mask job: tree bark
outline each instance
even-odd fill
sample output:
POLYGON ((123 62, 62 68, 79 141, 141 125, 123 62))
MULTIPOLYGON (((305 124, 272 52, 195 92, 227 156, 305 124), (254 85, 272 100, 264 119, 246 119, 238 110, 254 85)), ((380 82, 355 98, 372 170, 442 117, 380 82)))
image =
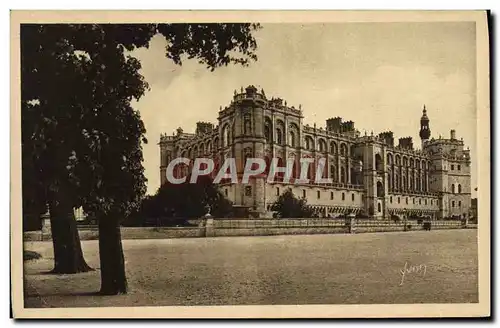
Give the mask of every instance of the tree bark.
POLYGON ((125 265, 119 221, 116 216, 112 215, 99 217, 99 248, 101 272, 101 289, 100 293, 106 295, 110 295, 127 294, 127 281, 125 271, 125 265))
POLYGON ((92 271, 93 269, 88 265, 84 259, 75 219, 72 206, 62 195, 55 201, 51 202, 50 209, 50 215, 51 229, 54 252, 54 259, 55 263, 52 272, 62 274, 72 274, 82 272, 92 271))

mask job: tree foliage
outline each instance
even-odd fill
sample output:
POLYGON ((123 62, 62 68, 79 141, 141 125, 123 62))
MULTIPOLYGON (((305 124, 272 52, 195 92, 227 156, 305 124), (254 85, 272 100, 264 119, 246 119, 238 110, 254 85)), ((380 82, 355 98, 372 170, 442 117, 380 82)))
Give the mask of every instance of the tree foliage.
MULTIPOLYGON (((138 100, 149 88, 139 72, 141 66, 138 60, 125 53, 139 47, 148 47, 150 39, 158 33, 167 38, 166 57, 181 65, 184 59, 195 58, 211 70, 232 63, 247 65, 252 60, 256 60, 256 42, 251 32, 259 28, 259 24, 52 24, 42 25, 22 25, 21 50, 21 68, 23 131, 23 163, 34 162, 33 170, 24 165, 23 178, 29 176, 49 188, 55 188, 56 181, 67 183, 75 206, 83 205, 88 213, 116 211, 125 216, 140 202, 145 191, 145 180, 142 167, 142 152, 140 142, 145 140, 145 129, 138 113, 130 106, 133 99, 138 100)), ((43 204, 44 193, 35 192, 43 204)))
POLYGON ((230 214, 232 209, 232 203, 225 197, 216 184, 215 185, 209 176, 202 176, 198 178, 197 183, 189 183, 189 176, 185 183, 179 184, 166 183, 160 187, 154 196, 146 197, 142 203, 141 209, 136 216, 138 220, 144 221, 148 219, 160 219, 164 224, 168 224, 168 221, 177 222, 184 219, 200 218, 210 210, 210 214, 215 217, 224 217, 230 214))
POLYGON ((293 193, 291 189, 287 189, 284 193, 283 192, 272 206, 270 210, 277 212, 281 218, 308 218, 313 216, 313 210, 308 206, 305 198, 298 199, 293 193))
POLYGON ((30 198, 22 204, 24 213, 35 203, 35 212, 43 211, 41 204, 49 203, 56 264, 66 262, 61 272, 71 273, 86 269, 71 208, 81 206, 88 213, 99 219, 102 286, 107 294, 126 292, 123 255, 119 230, 119 220, 138 208, 146 191, 141 142, 146 142, 146 130, 138 112, 132 107, 131 102, 140 99, 149 88, 140 71, 140 62, 126 53, 138 47, 148 47, 151 38, 158 33, 167 39, 165 55, 181 66, 183 59, 196 59, 211 70, 232 63, 244 65, 255 59, 256 42, 251 32, 259 28, 259 24, 31 24, 21 26, 21 92, 23 199, 30 198))

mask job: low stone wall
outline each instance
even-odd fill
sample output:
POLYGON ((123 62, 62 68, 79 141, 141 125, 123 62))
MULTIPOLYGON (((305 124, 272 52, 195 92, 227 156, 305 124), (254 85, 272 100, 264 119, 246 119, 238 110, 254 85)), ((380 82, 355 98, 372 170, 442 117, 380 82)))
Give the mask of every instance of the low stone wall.
MULTIPOLYGON (((204 228, 194 227, 158 227, 160 228, 152 227, 121 227, 121 233, 122 239, 163 239, 182 238, 203 237, 205 233, 204 228)), ((46 241, 51 240, 51 233, 43 233, 40 231, 24 232, 24 241, 46 241)), ((97 240, 99 235, 97 228, 87 228, 80 225, 79 232, 80 240, 97 240)))
MULTIPOLYGON (((401 221, 352 219, 348 220, 338 219, 210 219, 198 227, 121 227, 122 239, 160 239, 228 236, 246 236, 279 235, 358 233, 406 231, 424 230, 423 223, 416 220, 401 221)), ((442 229, 452 229, 477 228, 477 225, 467 225, 460 221, 439 221, 432 221, 431 230, 442 229)), ((24 241, 47 241, 51 240, 50 232, 31 231, 24 233, 24 241)), ((94 226, 89 227, 79 226, 80 240, 98 240, 98 229, 94 226)))
POLYGON ((305 228, 297 227, 288 227, 284 228, 280 227, 268 227, 266 228, 223 228, 215 229, 214 236, 255 236, 278 235, 290 235, 313 234, 333 234, 346 233, 346 227, 309 227, 311 228, 303 227, 305 228))

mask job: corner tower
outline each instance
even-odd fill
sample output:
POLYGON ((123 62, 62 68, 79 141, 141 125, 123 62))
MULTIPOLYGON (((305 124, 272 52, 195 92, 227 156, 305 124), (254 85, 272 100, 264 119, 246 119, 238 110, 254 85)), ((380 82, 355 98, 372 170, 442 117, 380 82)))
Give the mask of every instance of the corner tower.
POLYGON ((429 122, 430 121, 427 115, 427 111, 425 106, 424 104, 423 110, 423 114, 420 121, 420 130, 419 135, 421 139, 421 147, 423 150, 425 142, 429 140, 431 133, 429 122))

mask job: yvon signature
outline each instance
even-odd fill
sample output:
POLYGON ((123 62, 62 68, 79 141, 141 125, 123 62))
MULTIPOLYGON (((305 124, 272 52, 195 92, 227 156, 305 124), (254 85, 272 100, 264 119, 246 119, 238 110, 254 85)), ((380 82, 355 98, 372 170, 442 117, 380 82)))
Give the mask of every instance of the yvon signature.
POLYGON ((427 266, 425 264, 415 265, 409 265, 408 262, 405 262, 404 268, 400 270, 401 278, 400 286, 404 284, 405 279, 407 275, 413 275, 411 274, 419 275, 422 277, 426 276, 425 275, 427 270, 427 266))

